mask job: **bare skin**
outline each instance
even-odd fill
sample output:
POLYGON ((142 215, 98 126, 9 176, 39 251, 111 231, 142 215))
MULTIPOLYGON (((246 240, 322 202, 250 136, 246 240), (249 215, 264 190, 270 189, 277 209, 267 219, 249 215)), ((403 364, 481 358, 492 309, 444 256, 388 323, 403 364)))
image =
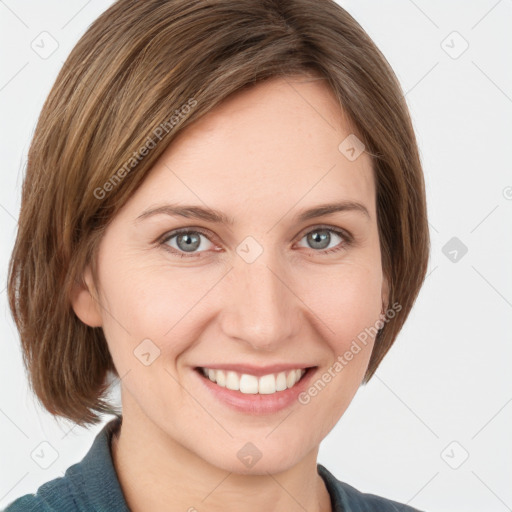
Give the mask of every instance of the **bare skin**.
POLYGON ((85 324, 102 327, 122 384, 123 425, 112 446, 113 460, 127 503, 132 511, 240 511, 327 512, 332 510, 329 494, 316 466, 319 445, 350 405, 367 368, 375 339, 370 339, 360 352, 306 405, 298 403, 272 414, 252 415, 233 410, 206 390, 194 367, 226 363, 245 363, 262 366, 278 363, 316 365, 319 378, 364 329, 375 324, 387 299, 388 287, 382 271, 376 211, 376 193, 371 160, 365 152, 352 162, 337 147, 352 131, 324 80, 293 77, 270 80, 233 96, 178 135, 107 230, 98 251, 99 289, 94 288, 89 268, 84 275, 89 288, 77 289, 72 299, 74 311, 85 324), (231 225, 201 219, 157 214, 136 220, 144 211, 167 203, 215 208, 234 220, 231 225), (300 221, 295 216, 304 209, 339 201, 358 202, 366 208, 368 215, 355 208, 300 221), (244 467, 236 453, 249 441, 263 454, 254 467, 244 467), (147 338, 160 352, 151 364, 145 366, 133 352, 147 338), (250 236, 263 251, 249 264, 236 250, 250 236), (182 236, 167 237, 177 228, 189 228, 189 235, 201 238, 193 253, 186 252, 182 236), (313 242, 323 234, 328 240, 321 248, 313 242), (350 233, 351 241, 332 230, 350 233))

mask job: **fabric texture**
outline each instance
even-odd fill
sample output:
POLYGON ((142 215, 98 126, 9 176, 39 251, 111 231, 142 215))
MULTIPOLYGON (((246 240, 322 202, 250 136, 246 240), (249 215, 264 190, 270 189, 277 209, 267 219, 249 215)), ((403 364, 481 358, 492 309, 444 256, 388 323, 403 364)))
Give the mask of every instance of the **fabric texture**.
MULTIPOLYGON (((111 436, 120 426, 123 417, 116 417, 105 425, 97 435, 90 449, 81 461, 69 467, 63 476, 45 483, 39 487, 35 494, 27 494, 11 502, 2 512, 130 512, 126 502, 113 464, 110 446, 111 436)), ((323 479, 330 496, 333 512, 422 512, 412 507, 371 494, 363 493, 351 486, 338 480, 322 464, 317 464, 317 471, 323 479)))

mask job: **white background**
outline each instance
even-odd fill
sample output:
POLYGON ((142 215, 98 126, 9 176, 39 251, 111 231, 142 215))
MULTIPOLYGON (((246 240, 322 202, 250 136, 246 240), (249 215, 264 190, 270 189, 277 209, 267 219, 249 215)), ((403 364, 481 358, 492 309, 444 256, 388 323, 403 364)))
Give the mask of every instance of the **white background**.
MULTIPOLYGON (((432 247, 429 275, 403 331, 370 383, 360 389, 345 415, 321 445, 319 460, 338 478, 360 489, 434 512, 512 511, 512 356, 512 175, 509 155, 512 141, 512 70, 509 59, 512 46, 512 1, 349 0, 340 2, 369 33, 394 68, 406 95, 418 138, 426 180, 432 247), (444 245, 456 236, 469 251, 453 263, 443 252, 444 245), (460 56, 466 40, 469 46, 460 56)), ((57 421, 39 406, 27 386, 17 333, 8 308, 5 288, 8 262, 15 237, 26 154, 43 103, 68 53, 93 20, 112 3, 105 0, 46 2, 5 0, 0 3, 0 107, 1 111, 0 260, 0 376, 0 508, 59 475, 84 456, 102 425, 86 430, 65 421, 57 421), (41 442, 50 442, 59 456, 46 470, 38 466, 30 455, 41 442), (41 58, 30 46, 45 30, 58 42, 58 49, 47 58, 41 58)))

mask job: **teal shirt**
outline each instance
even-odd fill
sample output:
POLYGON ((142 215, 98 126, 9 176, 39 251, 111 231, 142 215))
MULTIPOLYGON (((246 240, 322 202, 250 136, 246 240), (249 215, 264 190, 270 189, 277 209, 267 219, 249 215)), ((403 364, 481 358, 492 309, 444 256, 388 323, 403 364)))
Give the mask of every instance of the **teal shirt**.
MULTIPOLYGON (((116 417, 104 426, 97 435, 89 451, 81 461, 69 467, 63 476, 50 481, 40 486, 35 494, 28 494, 18 498, 8 505, 4 512, 129 512, 113 463, 110 448, 111 434, 119 428, 122 417, 116 417)), ((323 465, 317 463, 317 471, 323 479, 330 496, 333 512, 419 512, 417 509, 371 494, 361 492, 349 485, 336 479, 323 465)))

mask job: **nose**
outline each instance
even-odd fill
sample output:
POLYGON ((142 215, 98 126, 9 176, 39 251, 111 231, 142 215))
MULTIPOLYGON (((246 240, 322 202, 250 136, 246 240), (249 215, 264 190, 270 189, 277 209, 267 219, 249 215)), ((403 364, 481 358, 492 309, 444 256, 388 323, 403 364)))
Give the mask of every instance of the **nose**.
POLYGON ((247 343, 254 351, 275 351, 284 344, 294 340, 301 326, 301 307, 303 303, 294 293, 291 275, 267 249, 254 262, 249 263, 240 258, 234 260, 234 267, 229 274, 223 289, 223 300, 220 308, 222 330, 225 336, 247 343))

